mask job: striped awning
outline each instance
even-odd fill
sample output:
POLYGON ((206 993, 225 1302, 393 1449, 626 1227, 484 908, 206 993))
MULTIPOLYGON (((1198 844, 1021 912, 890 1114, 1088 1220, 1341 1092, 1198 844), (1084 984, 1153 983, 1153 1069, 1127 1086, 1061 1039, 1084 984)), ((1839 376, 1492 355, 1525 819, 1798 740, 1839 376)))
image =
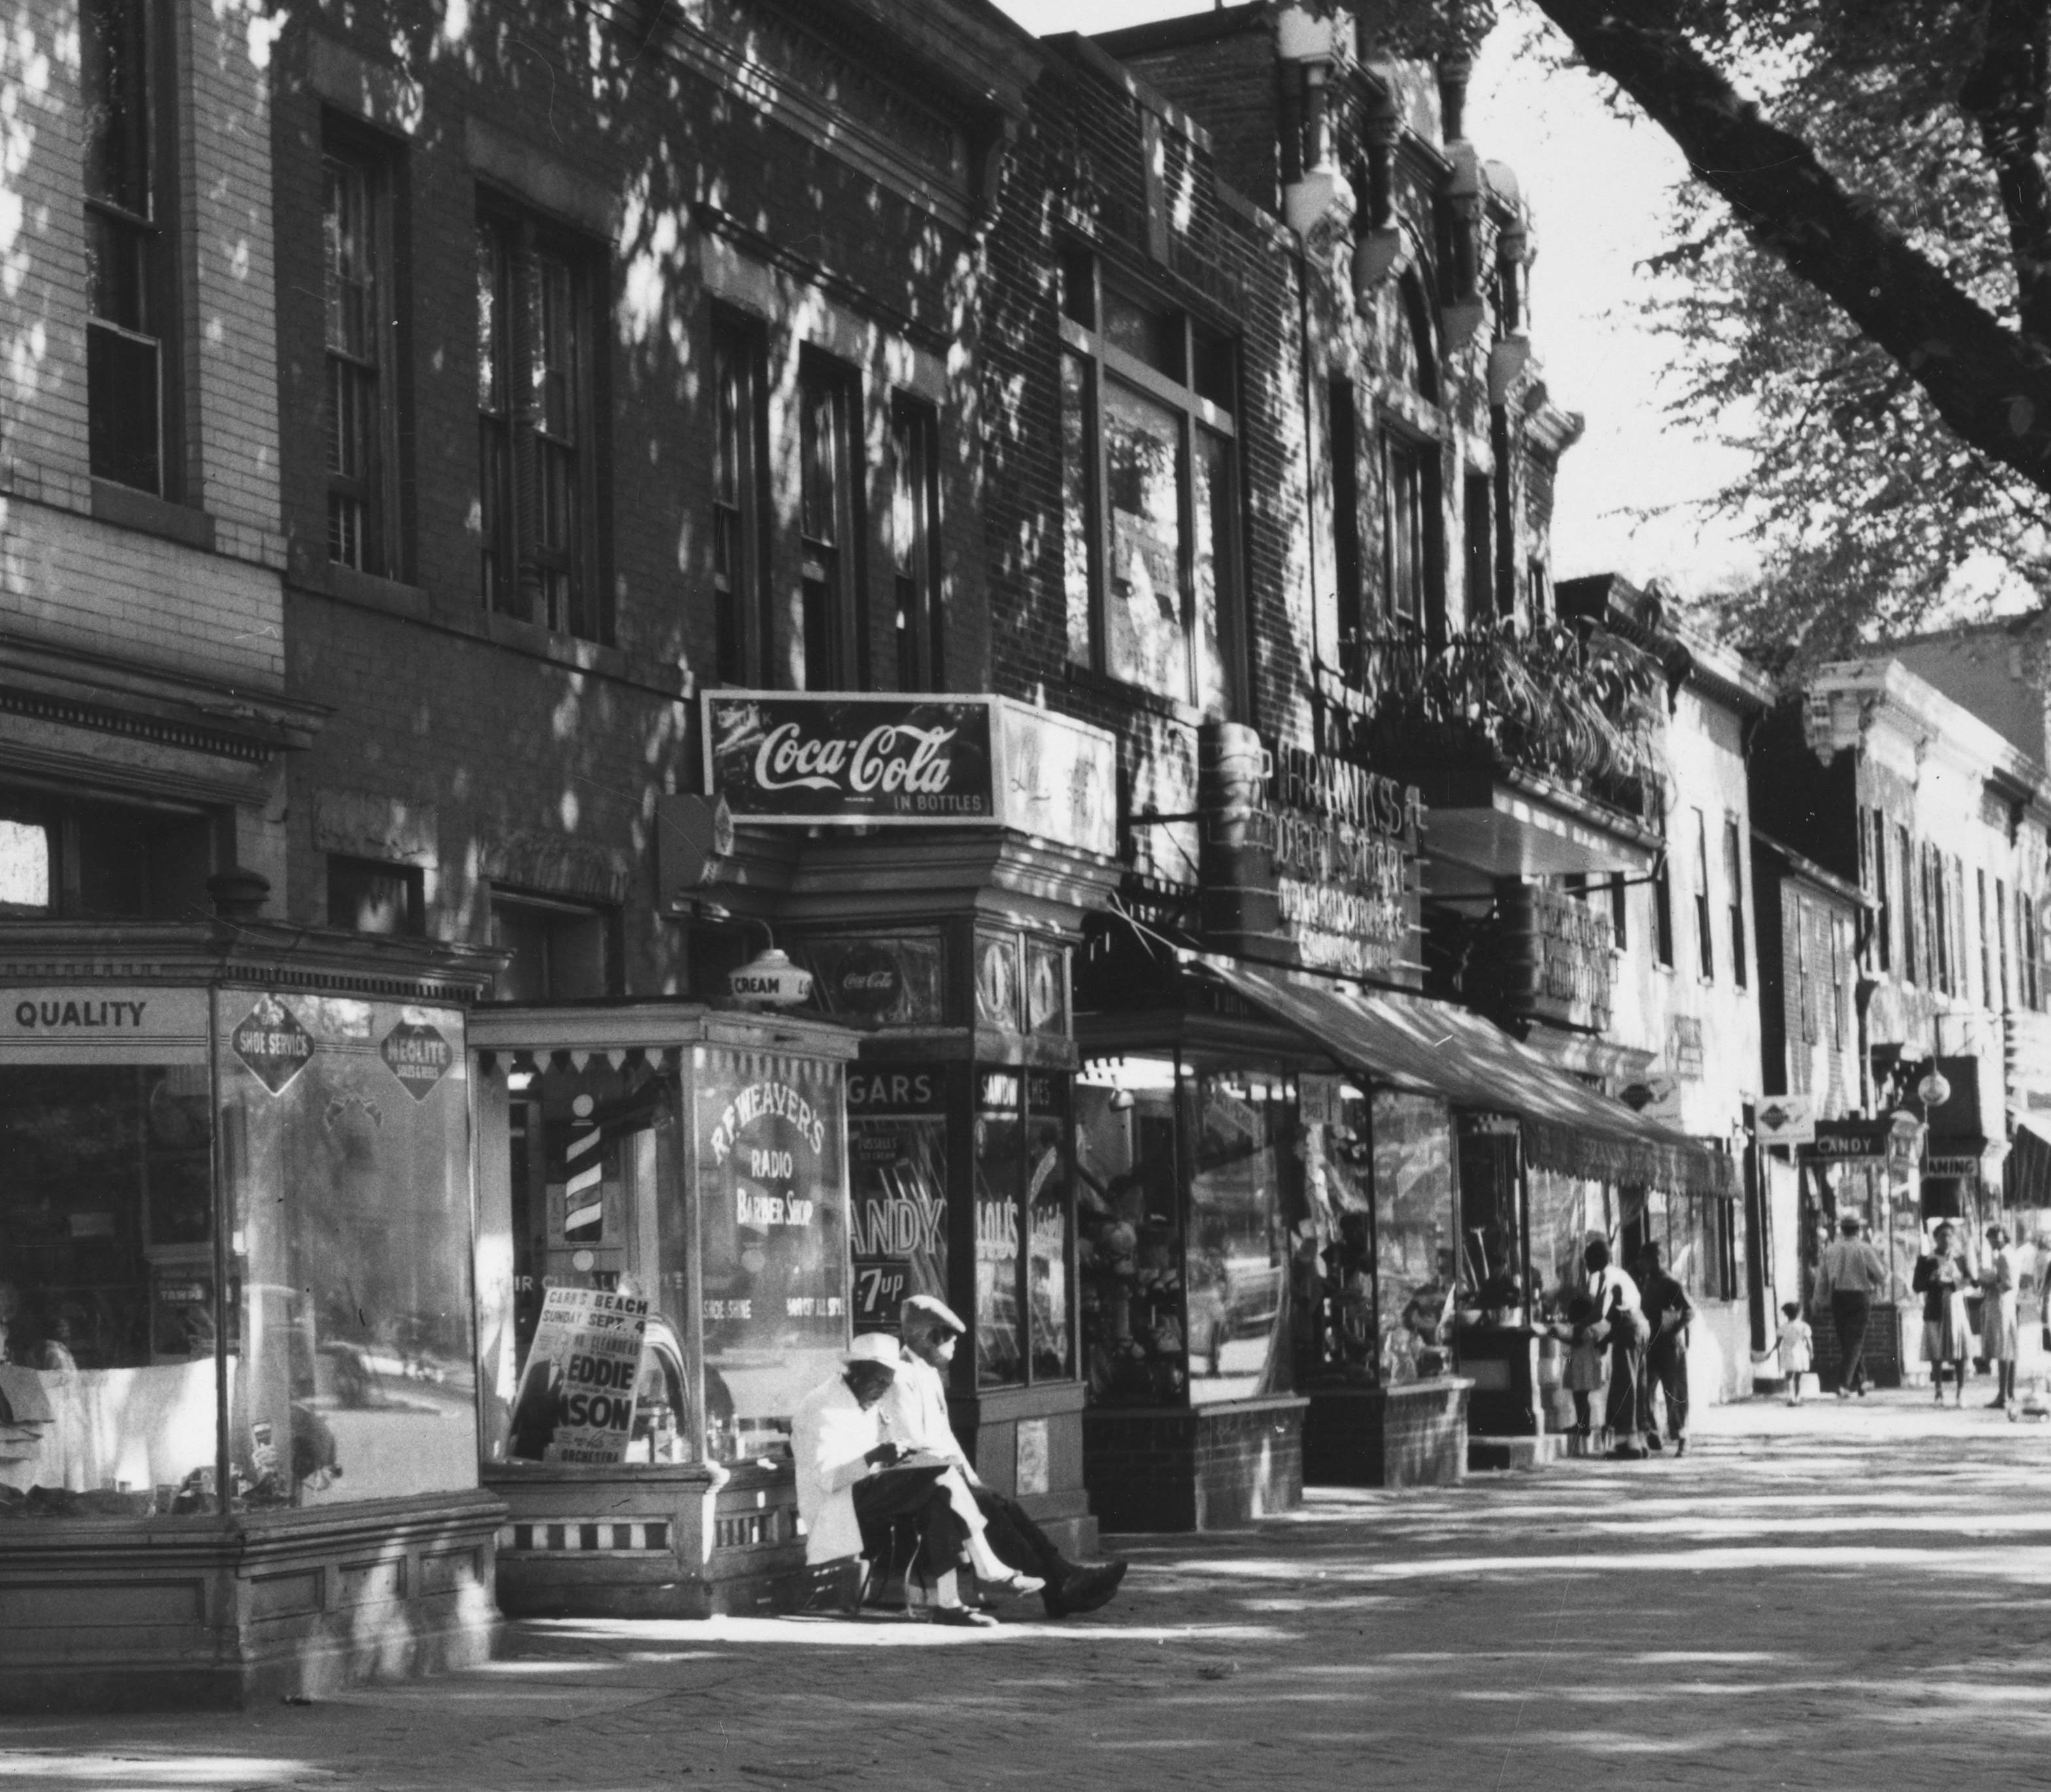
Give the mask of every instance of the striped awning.
POLYGON ((1195 958, 1193 966, 1247 1001, 1317 1042, 1335 1059, 1382 1086, 1439 1096, 1455 1107, 1517 1119, 1530 1161, 1565 1174, 1623 1184, 1641 1184, 1674 1193, 1733 1197, 1738 1189, 1735 1161, 1588 1087, 1555 1068, 1483 1017, 1449 1004, 1389 993, 1354 993, 1253 967, 1239 961, 1206 954, 1195 958))

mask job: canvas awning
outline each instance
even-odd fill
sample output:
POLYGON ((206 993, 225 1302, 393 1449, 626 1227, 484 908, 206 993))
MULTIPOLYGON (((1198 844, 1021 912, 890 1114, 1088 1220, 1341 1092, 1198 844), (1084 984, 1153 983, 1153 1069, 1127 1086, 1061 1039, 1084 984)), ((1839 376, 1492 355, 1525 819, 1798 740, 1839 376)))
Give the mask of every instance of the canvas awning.
POLYGON ((1296 981, 1228 958, 1205 954, 1193 960, 1195 967, 1250 1004, 1318 1042, 1337 1060, 1383 1086, 1438 1096, 1456 1107, 1516 1118, 1531 1161, 1564 1173, 1620 1183, 1639 1183, 1675 1193, 1729 1197, 1737 1192, 1735 1161, 1558 1071, 1484 1017, 1447 1004, 1389 993, 1357 994, 1296 981))

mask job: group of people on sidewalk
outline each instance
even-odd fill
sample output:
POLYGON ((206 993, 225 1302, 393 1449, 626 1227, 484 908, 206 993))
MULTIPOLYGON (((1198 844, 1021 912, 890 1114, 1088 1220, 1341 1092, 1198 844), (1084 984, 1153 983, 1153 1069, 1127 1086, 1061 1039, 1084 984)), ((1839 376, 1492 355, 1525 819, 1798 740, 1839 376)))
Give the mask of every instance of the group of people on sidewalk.
POLYGON ((841 1361, 841 1372, 807 1393, 792 1416, 795 1488, 810 1564, 860 1558, 865 1594, 898 1574, 924 1590, 933 1622, 968 1627, 990 1627, 997 1618, 963 1595, 965 1574, 983 1595, 1040 1596, 1047 1616, 1057 1618, 1096 1610, 1115 1595, 1127 1569, 1123 1561, 1085 1568, 1069 1562, 1021 1504, 984 1483, 954 1435, 947 1405, 945 1373, 965 1325, 942 1301, 921 1294, 904 1302, 897 1336, 869 1333, 856 1338, 841 1361))
POLYGON ((1569 1350, 1562 1381, 1575 1402, 1576 1436, 1591 1435, 1592 1397, 1606 1388, 1605 1423, 1614 1439, 1612 1457, 1636 1460, 1663 1451, 1654 1398, 1664 1404, 1667 1436, 1677 1457, 1686 1452, 1689 1410, 1687 1334, 1696 1310, 1684 1286, 1666 1271, 1658 1245, 1648 1243, 1638 1253, 1635 1276, 1614 1262, 1607 1236, 1590 1236, 1584 1251, 1584 1285, 1568 1304, 1569 1350))
MULTIPOLYGON (((1940 1220, 1932 1230, 1930 1247, 1918 1257, 1911 1290, 1922 1298, 1922 1358, 1930 1366, 1934 1398, 1941 1404, 1947 1376, 1962 1407, 1969 1362, 1976 1357, 1987 1361, 1997 1374, 1997 1392, 1989 1407, 2005 1410, 2015 1402, 2019 1338, 2017 1264, 2008 1232, 1998 1223, 1986 1228, 1987 1251, 1977 1273, 1958 1247, 1956 1229, 1949 1220, 1940 1220), (1976 1287, 1982 1298, 1976 1337, 1967 1300, 1976 1287)), ((1887 1295, 1889 1276, 1885 1259, 1864 1234, 1863 1221, 1847 1212, 1840 1217, 1839 1234, 1822 1253, 1815 1283, 1813 1310, 1829 1310, 1840 1351, 1836 1394, 1839 1400, 1865 1396, 1873 1384, 1863 1357, 1873 1304, 1887 1295)), ((1775 1350, 1793 1404, 1800 1404, 1803 1378, 1813 1368, 1812 1332, 1796 1303, 1789 1302, 1775 1350)))

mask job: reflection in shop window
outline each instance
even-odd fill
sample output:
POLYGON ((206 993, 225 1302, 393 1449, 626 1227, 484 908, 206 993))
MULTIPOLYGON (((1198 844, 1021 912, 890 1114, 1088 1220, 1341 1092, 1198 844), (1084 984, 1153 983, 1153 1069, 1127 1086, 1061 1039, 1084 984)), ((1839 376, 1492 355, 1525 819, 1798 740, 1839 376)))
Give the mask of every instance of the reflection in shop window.
POLYGON ((196 1040, 165 1052, 170 1062, 6 1063, 0 1073, 0 1521, 37 1517, 125 1519, 211 1509, 216 1456, 216 1357, 210 1102, 204 1048, 204 1010, 195 1005, 196 1040))
POLYGON ((1385 1383, 1404 1382, 1445 1372, 1458 1270, 1454 1226, 1455 1202, 1451 1122, 1444 1103, 1428 1098, 1377 1089, 1372 1097, 1377 1290, 1381 1373, 1385 1383))
POLYGON ((456 1489, 476 1485, 475 1368, 470 1284, 471 1228, 467 1088, 462 1014, 444 1008, 229 990, 217 997, 217 1065, 233 1271, 240 1284, 240 1349, 229 1357, 229 1455, 237 1504, 300 1506, 456 1489))
POLYGON ((1069 1302, 1071 1151, 1068 1122, 1068 1079, 1062 1074, 1028 1072, 1025 1148, 1030 1233, 1027 1267, 1032 1355, 1031 1378, 1036 1381, 1068 1378, 1073 1372, 1072 1318, 1069 1302))
POLYGON ((1019 1300, 1020 1235, 1020 1174, 1022 1150, 1022 1078, 1014 1072, 985 1071, 978 1072, 978 1103, 975 1125, 976 1248, 977 1378, 979 1387, 1000 1386, 1023 1380, 1025 1351, 1019 1300))
POLYGON ((1248 1398, 1287 1388, 1290 1376, 1276 1353, 1287 1331, 1288 1284, 1285 1270, 1290 1215, 1301 1211, 1300 1168, 1295 1153, 1295 1103, 1293 1081, 1277 1073, 1201 1075, 1196 1079, 1197 1118, 1190 1202, 1187 1309, 1190 1400, 1195 1404, 1248 1398))
POLYGON ((50 830, 37 822, 0 818, 0 912, 38 914, 49 911, 52 900, 50 830))
POLYGON ((1176 1153, 1177 1067, 1172 1060, 1128 1058, 1075 1086, 1078 1273, 1085 1380, 1092 1401, 1107 1406, 1180 1405, 1187 1392, 1187 1366, 1183 1341, 1182 1240, 1176 1153))
MULTIPOLYGON (((662 1462, 690 1460, 696 1433, 684 1345, 685 1247, 673 1205, 661 1200, 662 1189, 679 1186, 674 1078, 638 1060, 617 1068, 596 1056, 580 1068, 514 1071, 508 1079, 514 1287, 514 1388, 524 1392, 535 1386, 534 1345, 547 1290, 556 1286, 593 1290, 649 1301, 632 1419, 617 1439, 619 1461, 662 1462)), ((514 1401, 510 1435, 490 1454, 532 1461, 557 1459, 557 1411, 537 1411, 533 1400, 514 1401)))
POLYGON ((724 1462, 788 1456, 791 1413, 807 1392, 839 1372, 840 1351, 849 1326, 849 1238, 840 1066, 775 1054, 700 1048, 695 1132, 699 1199, 706 1435, 711 1455, 724 1462))

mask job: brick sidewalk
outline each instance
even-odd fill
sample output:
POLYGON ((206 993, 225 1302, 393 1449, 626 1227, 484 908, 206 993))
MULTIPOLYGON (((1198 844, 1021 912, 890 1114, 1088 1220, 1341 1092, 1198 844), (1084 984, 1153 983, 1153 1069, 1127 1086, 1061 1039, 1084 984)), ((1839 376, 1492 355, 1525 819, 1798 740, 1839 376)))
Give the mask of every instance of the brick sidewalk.
POLYGON ((1523 1788, 2019 1786, 2051 1778, 2051 1511, 2044 1499, 2051 1430, 1888 1396, 1795 1411, 1760 1404, 1710 1411, 1686 1462, 1580 1462, 1407 1494, 1318 1492, 1302 1513, 1231 1534, 1126 1540, 1135 1564, 1125 1595, 1095 1618, 967 1634, 894 1621, 732 1620, 702 1623, 529 1623, 514 1627, 506 1659, 475 1673, 239 1715, 18 1721, 0 1733, 0 1787, 435 1789, 975 1786, 1523 1788))

